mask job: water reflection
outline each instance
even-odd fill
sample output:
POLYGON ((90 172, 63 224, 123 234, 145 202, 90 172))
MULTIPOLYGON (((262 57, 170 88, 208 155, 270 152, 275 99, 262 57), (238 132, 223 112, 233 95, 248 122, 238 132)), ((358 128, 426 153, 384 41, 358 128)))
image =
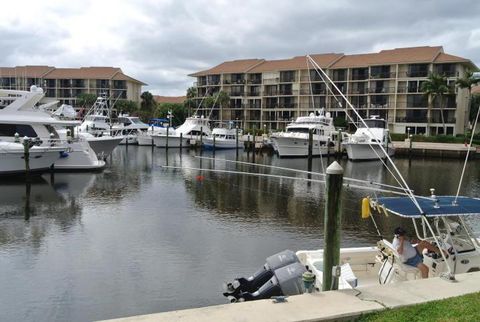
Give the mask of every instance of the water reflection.
MULTIPOLYGON (((194 151, 130 146, 116 148, 104 172, 47 175, 35 178, 29 187, 19 180, 0 181, 0 286, 0 321, 77 321, 94 320, 224 303, 220 290, 222 281, 250 272, 264 262, 265 257, 287 248, 294 250, 322 247, 324 184, 284 178, 271 178, 219 173, 164 169, 164 165, 198 168, 211 168, 265 173, 306 178, 305 174, 241 164, 225 164, 221 159, 252 161, 252 154, 232 151, 216 151, 215 160, 198 159, 194 151), (25 213, 29 209, 29 220, 25 221, 25 213)), ((430 187, 435 187, 438 194, 455 194, 462 161, 414 160, 409 168, 407 159, 395 162, 417 193, 425 195, 430 187)), ((343 246, 370 245, 377 237, 371 221, 360 219, 360 199, 368 192, 346 188, 343 197, 343 246)), ((352 163, 342 160, 346 176, 392 184, 396 183, 384 166, 376 162, 352 163)), ((306 170, 307 159, 279 159, 271 155, 256 154, 255 163, 306 170)), ((480 163, 476 161, 468 165, 463 193, 476 196, 480 195, 480 163)), ((389 235, 397 224, 410 225, 394 217, 378 217, 379 228, 389 235)), ((313 171, 320 171, 327 166, 327 159, 314 158, 312 166, 313 171)), ((212 157, 211 152, 205 152, 203 156, 212 157)))

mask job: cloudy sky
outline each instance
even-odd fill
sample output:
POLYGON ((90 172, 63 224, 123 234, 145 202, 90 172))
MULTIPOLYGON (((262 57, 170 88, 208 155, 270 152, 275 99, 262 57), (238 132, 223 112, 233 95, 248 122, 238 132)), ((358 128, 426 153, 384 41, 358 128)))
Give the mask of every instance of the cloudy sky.
POLYGON ((187 74, 213 66, 227 60, 250 58, 278 59, 307 54, 331 52, 356 53, 373 52, 388 48, 443 44, 445 52, 468 58, 480 67, 480 1, 474 0, 441 1, 429 0, 378 1, 362 0, 293 0, 207 0, 131 0, 83 0, 79 1, 41 0, 32 1, 10 0, 0 4, 0 66, 31 65, 49 65, 58 67, 109 66, 121 67, 126 74, 150 84, 145 89, 159 95, 183 95, 193 81, 187 74))

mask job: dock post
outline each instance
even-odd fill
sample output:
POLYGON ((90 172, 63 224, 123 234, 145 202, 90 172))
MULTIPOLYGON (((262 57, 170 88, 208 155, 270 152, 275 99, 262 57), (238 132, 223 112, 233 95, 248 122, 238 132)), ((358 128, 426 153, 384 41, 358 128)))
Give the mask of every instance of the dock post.
POLYGON ((409 135, 409 153, 408 151, 409 159, 409 164, 411 163, 412 153, 412 142, 413 136, 411 135, 409 135))
POLYGON ((169 136, 169 126, 167 126, 166 141, 165 145, 165 149, 168 150, 169 136))
POLYGON ((342 153, 341 143, 342 145, 342 131, 340 130, 339 129, 338 134, 336 150, 336 160, 340 160, 342 156, 341 151, 342 153))
POLYGON ((255 156, 256 150, 255 152, 256 138, 256 130, 253 130, 253 135, 252 152, 252 163, 255 163, 255 156))
POLYGON ((323 277, 322 290, 325 291, 338 289, 338 282, 340 259, 341 220, 341 200, 343 180, 343 169, 338 162, 334 161, 326 170, 326 196, 325 209, 324 232, 323 277), (338 268, 334 271, 334 267, 338 268), (333 276, 335 272, 335 277, 333 276))
POLYGON ((239 139, 238 137, 239 133, 238 126, 236 128, 236 157, 238 160, 238 155, 239 143, 239 139))
POLYGON ((330 158, 330 137, 328 137, 327 140, 327 164, 329 164, 330 158))
POLYGON ((312 164, 313 146, 313 129, 309 129, 308 144, 308 165, 307 167, 309 172, 313 171, 312 170, 312 164))
POLYGON ((183 144, 183 133, 180 133, 180 142, 179 144, 180 152, 182 152, 183 144))
POLYGON ((200 149, 204 148, 203 147, 203 127, 201 127, 200 130, 200 149))
POLYGON ((215 158, 216 141, 215 134, 213 137, 213 157, 215 158))
POLYGON ((25 176, 28 182, 30 172, 29 159, 29 153, 31 141, 31 139, 26 136, 25 136, 23 141, 24 151, 25 172, 25 176))
POLYGON ((247 143, 246 148, 247 154, 247 158, 249 158, 250 146, 250 133, 247 133, 247 143))

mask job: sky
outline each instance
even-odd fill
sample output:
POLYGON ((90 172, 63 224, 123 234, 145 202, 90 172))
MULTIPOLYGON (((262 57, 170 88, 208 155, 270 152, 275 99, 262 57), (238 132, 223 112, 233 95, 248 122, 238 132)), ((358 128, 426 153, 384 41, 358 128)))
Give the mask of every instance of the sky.
POLYGON ((16 0, 3 0, 0 4, 0 66, 7 67, 21 65, 46 65, 58 67, 103 66, 120 67, 124 73, 148 84, 144 89, 159 95, 182 96, 195 80, 187 74, 214 67, 224 61, 249 58, 282 59, 301 55, 332 52, 349 54, 373 52, 400 47, 425 46, 443 46, 446 53, 468 58, 480 67, 480 0, 405 0, 399 1, 377 0, 294 0, 207 0, 131 0, 85 0, 79 1, 39 0, 34 1, 16 0))

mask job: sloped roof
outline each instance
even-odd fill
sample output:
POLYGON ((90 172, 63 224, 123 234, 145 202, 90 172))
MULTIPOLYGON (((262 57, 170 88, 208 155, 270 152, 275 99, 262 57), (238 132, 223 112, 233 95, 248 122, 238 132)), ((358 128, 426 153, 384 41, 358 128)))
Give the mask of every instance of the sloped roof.
POLYGON ((0 67, 0 77, 17 77, 36 78, 40 78, 56 67, 49 66, 32 66, 26 65, 28 66, 5 67, 0 67))
MULTIPOLYGON (((339 53, 316 54, 310 55, 322 68, 329 68, 336 69, 341 68, 364 67, 379 65, 398 64, 433 63, 446 63, 450 62, 463 63, 467 63, 475 66, 470 60, 460 57, 443 53, 443 46, 423 46, 419 47, 411 47, 382 50, 377 53, 371 53, 347 55, 339 53)), ((307 69, 306 56, 297 56, 289 59, 274 60, 254 59, 240 60, 225 62, 210 69, 188 75, 191 76, 201 76, 214 74, 231 73, 250 73, 286 70, 307 69)))
POLYGON ((52 79, 103 79, 126 80, 138 83, 145 86, 146 84, 131 77, 124 74, 120 68, 114 67, 92 67, 70 68, 57 68, 49 66, 18 66, 14 67, 0 67, 0 76, 5 77, 26 77, 52 79))
POLYGON ((186 100, 186 96, 167 96, 153 95, 155 101, 160 104, 161 103, 182 103, 186 100))
POLYGON ((256 65, 262 63, 265 59, 244 59, 242 60, 226 61, 210 69, 202 71, 188 75, 194 77, 201 76, 217 74, 228 73, 244 73, 256 65))

